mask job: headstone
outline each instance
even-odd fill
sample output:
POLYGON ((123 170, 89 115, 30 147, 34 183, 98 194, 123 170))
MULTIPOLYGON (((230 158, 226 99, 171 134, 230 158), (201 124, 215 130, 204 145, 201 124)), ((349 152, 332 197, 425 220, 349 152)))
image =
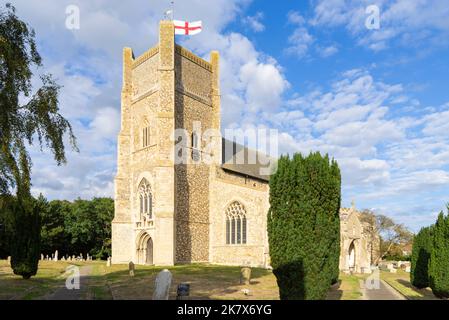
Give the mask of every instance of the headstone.
POLYGON ((90 261, 90 257, 88 253, 87 254, 86 261, 90 261))
POLYGON ((411 271, 411 267, 407 265, 405 268, 405 272, 410 273, 411 271))
POLYGON ((39 260, 44 260, 44 256, 45 255, 41 254, 41 259, 39 260))
POLYGON ((129 275, 133 277, 134 277, 134 274, 135 268, 134 264, 131 260, 129 263, 129 275))
POLYGON ((187 298, 190 294, 190 284, 188 283, 180 283, 177 288, 177 300, 183 300, 187 299, 186 296, 187 298))
POLYGON ((47 255, 46 254, 46 259, 44 260, 49 260, 49 256, 47 255))
POLYGON ((61 261, 65 261, 66 260, 64 256, 61 258, 61 261))
POLYGON ((158 274, 155 281, 155 288, 153 294, 153 300, 168 300, 169 296, 170 288, 171 287, 172 275, 170 271, 166 269, 165 269, 158 273, 158 274))
POLYGON ((71 261, 76 261, 76 259, 75 255, 72 255, 72 257, 71 261))
POLYGON ((7 259, 8 264, 10 265, 11 261, 11 256, 8 256, 7 259))
POLYGON ((56 250, 54 254, 54 261, 58 261, 58 250, 56 250))
POLYGON ((107 267, 111 267, 111 257, 108 257, 107 262, 107 267))
POLYGON ((70 261, 72 261, 72 257, 70 255, 67 260, 70 261))
POLYGON ((251 268, 249 267, 244 267, 242 268, 241 269, 240 284, 244 284, 248 285, 250 284, 251 276, 251 268))

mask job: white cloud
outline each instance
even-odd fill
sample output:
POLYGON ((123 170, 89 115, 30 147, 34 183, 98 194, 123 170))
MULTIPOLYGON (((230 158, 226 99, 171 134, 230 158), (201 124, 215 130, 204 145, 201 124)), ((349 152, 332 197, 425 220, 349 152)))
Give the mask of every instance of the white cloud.
POLYGON ((305 22, 305 20, 303 16, 297 11, 290 11, 287 15, 288 22, 292 24, 301 25, 303 25, 305 22))
POLYGON ((295 55, 300 58, 305 57, 311 45, 314 41, 313 35, 310 35, 307 29, 303 27, 299 27, 294 31, 292 35, 290 35, 288 39, 290 46, 286 50, 287 53, 295 55))
POLYGON ((332 46, 321 47, 317 47, 317 50, 321 57, 326 58, 331 56, 335 54, 339 51, 338 47, 335 45, 330 45, 332 46))
POLYGON ((449 8, 446 0, 431 0, 427 1, 417 0, 395 0, 391 1, 383 0, 374 1, 366 0, 349 1, 339 0, 319 0, 314 8, 314 14, 310 21, 312 26, 330 28, 343 26, 356 38, 359 44, 375 51, 383 50, 389 47, 392 42, 405 46, 417 46, 429 43, 447 45, 447 38, 449 31, 449 8), (380 8, 380 29, 367 30, 365 26, 365 21, 368 16, 365 12, 366 7, 375 4, 380 8))
POLYGON ((258 12, 253 16, 248 16, 243 19, 243 23, 247 25, 255 32, 261 32, 265 30, 265 25, 260 21, 264 18, 264 14, 262 12, 258 12))

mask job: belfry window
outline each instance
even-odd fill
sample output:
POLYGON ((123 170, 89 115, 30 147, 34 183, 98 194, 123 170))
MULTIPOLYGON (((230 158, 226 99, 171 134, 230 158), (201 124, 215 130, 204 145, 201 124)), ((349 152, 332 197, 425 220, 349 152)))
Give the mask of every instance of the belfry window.
POLYGON ((143 179, 139 186, 139 196, 140 218, 146 217, 146 218, 150 219, 154 218, 152 216, 152 195, 150 186, 147 180, 143 179))
POLYGON ((150 145, 150 127, 146 127, 142 129, 142 147, 146 147, 150 145))
POLYGON ((243 205, 237 201, 232 202, 226 210, 226 244, 247 244, 247 226, 246 211, 243 205))
POLYGON ((198 135, 195 131, 194 133, 193 131, 191 139, 192 155, 192 159, 195 161, 199 161, 200 159, 199 139, 198 135))

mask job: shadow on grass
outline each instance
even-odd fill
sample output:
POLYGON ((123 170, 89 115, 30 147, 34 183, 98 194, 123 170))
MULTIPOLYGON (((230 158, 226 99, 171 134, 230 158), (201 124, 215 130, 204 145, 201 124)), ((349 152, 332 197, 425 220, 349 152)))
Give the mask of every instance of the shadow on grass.
MULTIPOLYGON (((37 275, 28 280, 24 280, 17 276, 13 275, 11 270, 4 263, 0 263, 0 299, 52 299, 56 291, 66 290, 64 273, 67 266, 72 265, 84 266, 91 265, 92 269, 78 294, 78 299, 95 299, 102 300, 117 299, 132 300, 151 299, 156 275, 165 268, 150 266, 136 266, 134 277, 129 276, 128 265, 114 265, 106 268, 106 263, 101 261, 89 263, 48 262, 41 264, 37 275)), ((248 298, 241 292, 243 288, 248 288, 255 293, 251 298, 270 299, 277 299, 277 287, 272 287, 271 271, 257 268, 252 268, 252 276, 253 282, 248 286, 240 285, 240 267, 192 264, 193 265, 179 265, 167 268, 172 272, 173 277, 170 296, 173 300, 176 296, 176 290, 179 283, 184 282, 190 283, 191 291, 191 299, 241 299, 248 298)))

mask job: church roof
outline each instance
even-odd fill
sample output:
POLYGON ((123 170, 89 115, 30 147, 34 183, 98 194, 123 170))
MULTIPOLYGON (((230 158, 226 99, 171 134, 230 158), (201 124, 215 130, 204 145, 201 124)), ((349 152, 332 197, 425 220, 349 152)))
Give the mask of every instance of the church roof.
POLYGON ((235 142, 222 138, 222 163, 221 167, 226 170, 242 175, 247 176, 261 180, 265 182, 269 182, 270 175, 265 173, 274 162, 272 158, 260 152, 253 150, 235 142))

